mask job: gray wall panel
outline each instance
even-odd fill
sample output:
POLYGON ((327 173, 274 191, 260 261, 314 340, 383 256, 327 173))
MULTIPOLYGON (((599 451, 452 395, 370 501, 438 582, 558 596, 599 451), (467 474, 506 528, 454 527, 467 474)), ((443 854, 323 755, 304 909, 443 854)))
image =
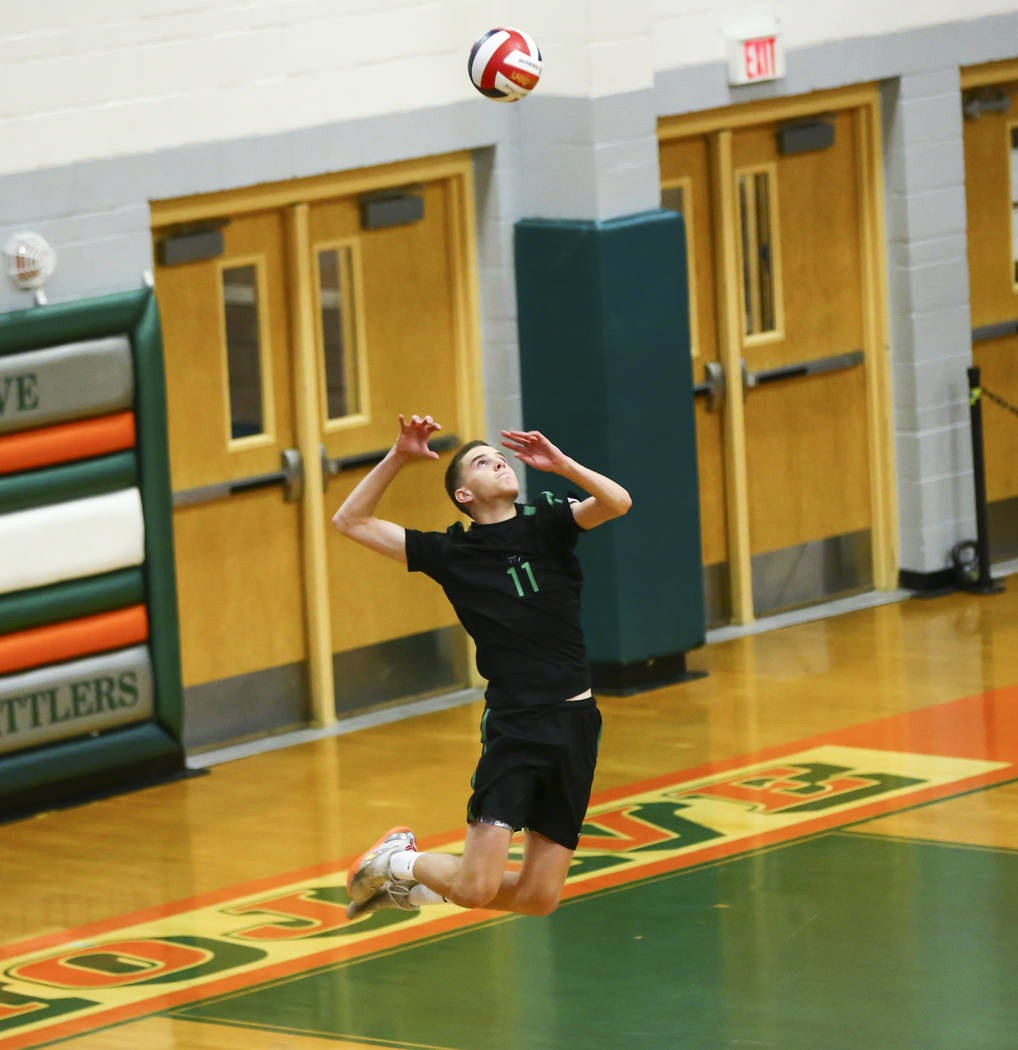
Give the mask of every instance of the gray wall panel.
POLYGON ((116 336, 0 357, 0 433, 87 417, 130 408, 133 402, 134 380, 132 351, 127 336, 116 336))

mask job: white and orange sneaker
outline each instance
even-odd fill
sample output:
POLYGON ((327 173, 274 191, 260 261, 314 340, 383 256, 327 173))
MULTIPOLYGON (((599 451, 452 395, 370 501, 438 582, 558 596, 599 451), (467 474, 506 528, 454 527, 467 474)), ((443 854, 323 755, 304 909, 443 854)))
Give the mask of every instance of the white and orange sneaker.
POLYGON ((351 902, 346 909, 346 915, 348 919, 355 919, 374 912, 383 908, 394 908, 407 911, 418 912, 420 907, 410 902, 409 896, 412 889, 419 884, 415 882, 407 882, 395 880, 391 880, 384 883, 382 889, 363 902, 351 902))
POLYGON ((389 830, 350 866, 347 882, 347 889, 351 902, 358 905, 366 903, 379 893, 392 878, 389 872, 389 859, 393 854, 403 851, 416 851, 416 842, 413 832, 407 827, 398 826, 389 830))

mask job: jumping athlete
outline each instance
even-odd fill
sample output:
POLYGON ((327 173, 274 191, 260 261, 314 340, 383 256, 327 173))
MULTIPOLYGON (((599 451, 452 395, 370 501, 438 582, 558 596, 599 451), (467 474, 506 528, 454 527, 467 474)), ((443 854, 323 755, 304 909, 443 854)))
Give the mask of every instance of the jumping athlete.
POLYGON ((346 913, 351 919, 388 906, 412 910, 422 905, 449 901, 465 908, 487 908, 534 915, 548 915, 558 904, 588 804, 602 720, 594 699, 580 622, 581 570, 573 550, 579 534, 627 512, 632 499, 618 483, 575 462, 538 431, 502 431, 502 445, 529 467, 559 475, 589 493, 586 499, 561 501, 544 492, 530 504, 518 504, 519 482, 504 453, 479 440, 460 447, 446 471, 446 490, 456 506, 473 520, 467 530, 458 522, 443 533, 410 530, 374 516, 379 500, 400 469, 412 458, 439 458, 428 446, 429 435, 442 428, 429 416, 399 417, 400 435, 383 460, 357 485, 332 519, 337 529, 350 538, 438 581, 476 645, 477 670, 488 681, 481 727, 483 749, 472 783, 463 856, 417 851, 413 832, 404 826, 390 829, 351 866, 347 887, 351 901, 346 913), (526 828, 521 871, 506 871, 512 834, 526 828))

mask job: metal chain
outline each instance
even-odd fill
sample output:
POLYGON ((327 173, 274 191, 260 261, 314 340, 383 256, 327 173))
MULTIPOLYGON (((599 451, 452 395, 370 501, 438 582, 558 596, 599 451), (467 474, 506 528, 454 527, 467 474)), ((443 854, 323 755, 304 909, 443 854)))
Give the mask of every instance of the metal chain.
POLYGON ((997 395, 982 387, 981 394, 993 401, 1011 413, 1018 415, 1018 408, 997 395))

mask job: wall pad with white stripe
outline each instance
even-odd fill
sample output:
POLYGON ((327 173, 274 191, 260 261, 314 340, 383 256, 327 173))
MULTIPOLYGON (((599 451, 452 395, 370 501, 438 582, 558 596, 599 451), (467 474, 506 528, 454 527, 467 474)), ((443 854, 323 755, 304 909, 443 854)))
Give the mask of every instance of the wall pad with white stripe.
POLYGON ((60 582, 142 564, 144 560, 144 525, 140 492, 136 487, 116 492, 0 516, 0 594, 60 582))

